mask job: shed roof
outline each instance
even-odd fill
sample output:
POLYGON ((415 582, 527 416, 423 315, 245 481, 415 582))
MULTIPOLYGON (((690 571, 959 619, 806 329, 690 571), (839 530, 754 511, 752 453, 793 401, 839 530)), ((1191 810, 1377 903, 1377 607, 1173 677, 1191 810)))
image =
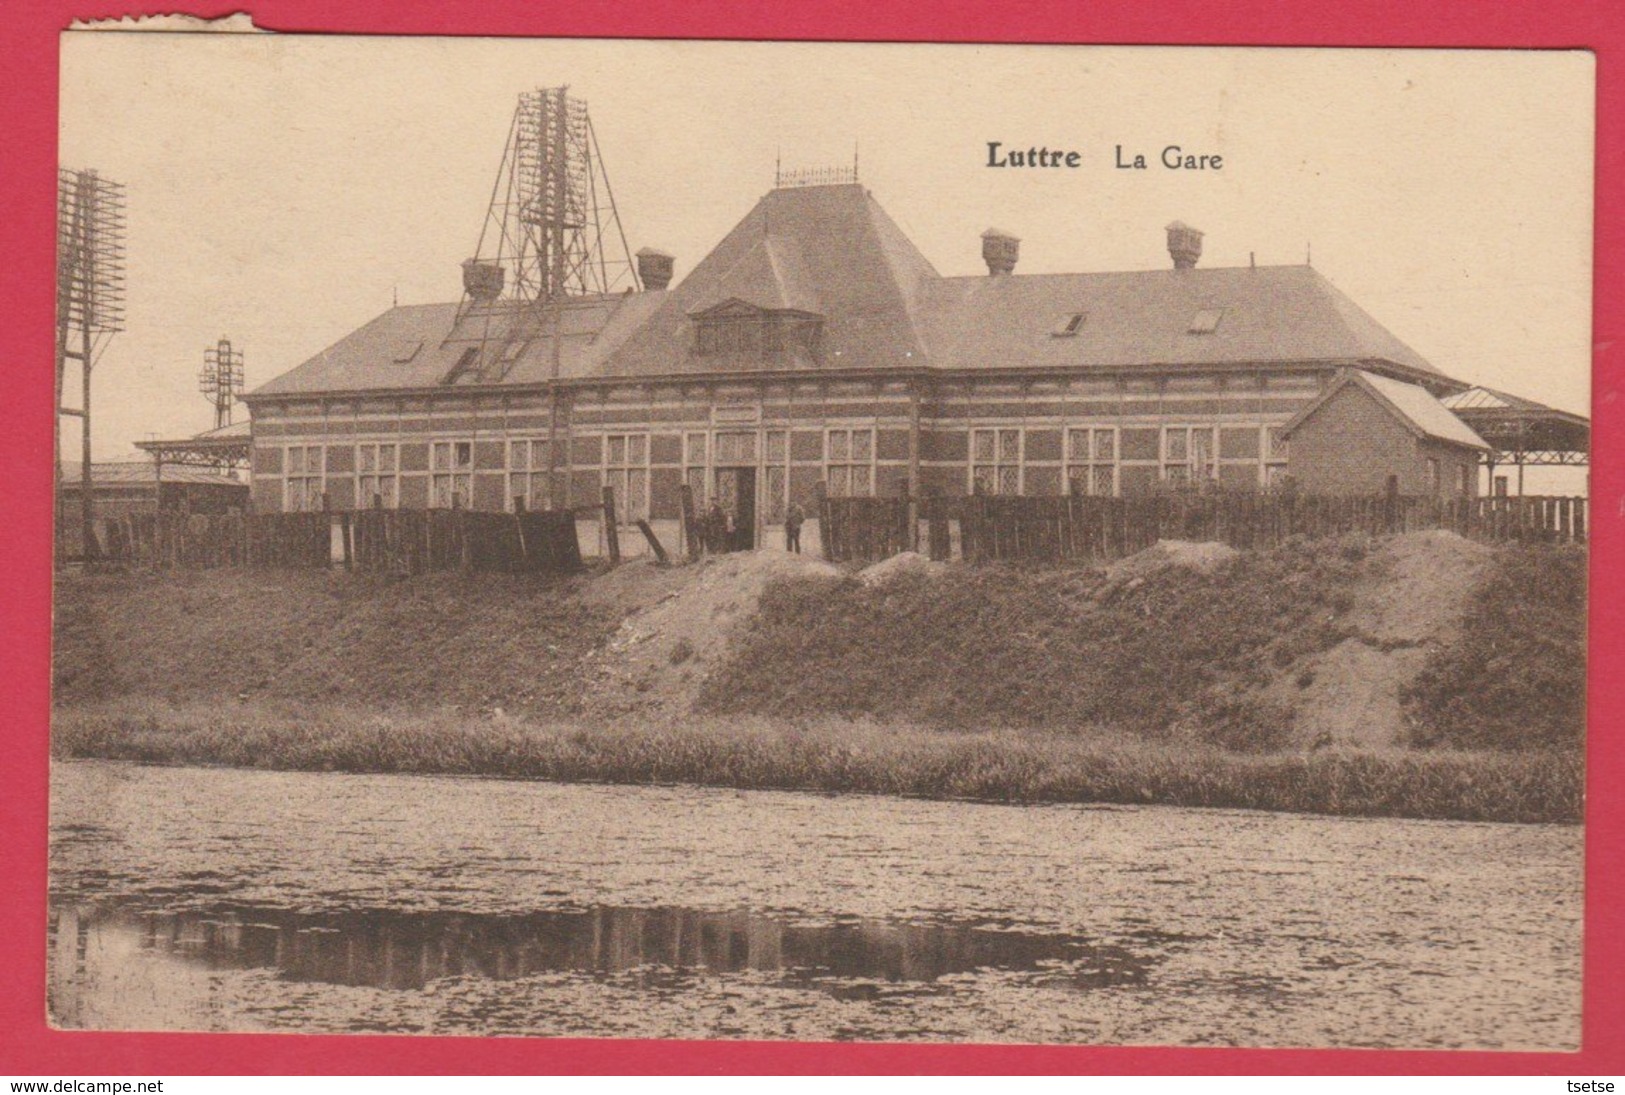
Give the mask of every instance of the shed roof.
MULTIPOLYGON (((158 480, 154 461, 146 458, 124 461, 95 462, 91 464, 93 487, 153 485, 158 480)), ((247 485, 241 480, 209 469, 165 464, 162 479, 166 483, 181 483, 247 489, 247 485)), ((66 489, 77 489, 81 482, 81 464, 64 462, 62 471, 63 479, 62 486, 66 489)))
POLYGON ((1437 398, 1423 387, 1356 369, 1345 371, 1317 397, 1295 415, 1282 429, 1288 437, 1347 386, 1356 385, 1372 395, 1378 403, 1389 409, 1406 427, 1419 436, 1481 450, 1492 448, 1475 431, 1454 414, 1437 398))

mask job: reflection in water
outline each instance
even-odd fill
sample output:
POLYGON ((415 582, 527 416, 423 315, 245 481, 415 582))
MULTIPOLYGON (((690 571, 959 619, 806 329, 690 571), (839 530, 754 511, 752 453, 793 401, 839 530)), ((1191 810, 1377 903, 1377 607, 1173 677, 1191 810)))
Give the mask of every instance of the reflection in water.
POLYGON ((787 984, 810 986, 838 996, 863 995, 851 982, 932 982, 947 975, 982 970, 1043 971, 1045 984, 1073 983, 1084 988, 1143 983, 1147 961, 1121 946, 1095 943, 1077 936, 1013 930, 975 923, 863 920, 811 923, 752 913, 606 907, 541 912, 519 916, 371 911, 316 915, 285 910, 230 907, 204 912, 157 912, 64 903, 50 913, 53 993, 58 995, 86 975, 87 945, 93 934, 120 938, 125 945, 99 948, 127 959, 129 952, 215 970, 271 969, 286 980, 411 991, 448 976, 504 981, 544 973, 603 975, 681 971, 698 974, 780 973, 787 984))
POLYGON ((1308 1045, 1570 1049, 1579 1045, 1581 832, 1577 828, 1333 819, 1213 811, 1016 808, 884 798, 181 768, 62 761, 53 770, 51 1017, 60 1025, 92 1029, 244 1030, 590 1037, 1308 1045), (687 910, 790 909, 779 914, 687 910))

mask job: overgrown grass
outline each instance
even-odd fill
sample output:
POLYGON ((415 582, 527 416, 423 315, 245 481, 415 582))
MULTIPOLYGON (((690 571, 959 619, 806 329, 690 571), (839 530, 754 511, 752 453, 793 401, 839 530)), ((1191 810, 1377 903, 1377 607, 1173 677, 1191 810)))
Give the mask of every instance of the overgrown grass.
POLYGON ((508 575, 425 575, 406 580, 338 572, 223 570, 169 574, 72 575, 57 582, 52 694, 58 706, 144 696, 177 702, 254 699, 419 708, 458 705, 471 708, 496 705, 554 716, 579 707, 580 660, 611 635, 620 618, 575 595, 582 580, 508 575))
POLYGON ((1586 652, 1586 552, 1582 547, 1507 547, 1494 556, 1488 577, 1470 602, 1459 640, 1434 653, 1403 697, 1413 721, 1411 738, 1416 745, 1501 750, 1535 747, 1569 747, 1577 752, 1585 733, 1586 652))
POLYGON ((1238 711, 1234 697, 1240 685, 1266 685, 1271 676, 1347 637, 1340 624, 1370 541, 1352 536, 1341 540, 1295 541, 1266 552, 1244 553, 1213 577, 1178 568, 1151 574, 1132 589, 1105 591, 1101 573, 1075 569, 990 567, 957 569, 949 579, 905 575, 874 589, 855 582, 786 581, 768 588, 750 634, 708 684, 700 702, 709 711, 793 717, 810 714, 904 718, 940 727, 1001 726, 1079 728, 1107 724, 1153 738, 1189 728, 1217 743, 1252 749, 1276 748, 1291 731, 1291 711, 1238 711))
POLYGON ((580 726, 503 717, 472 720, 451 714, 389 715, 347 707, 245 703, 174 705, 134 700, 59 710, 53 730, 54 756, 300 770, 469 775, 541 780, 697 784, 738 788, 870 793, 1022 803, 1115 803, 1263 809, 1323 814, 1523 822, 1577 822, 1582 809, 1582 759, 1573 749, 1498 753, 1427 752, 1242 754, 1190 743, 1150 742, 1094 733, 1002 732, 954 733, 904 726, 825 719, 797 724, 758 718, 669 725, 580 726))

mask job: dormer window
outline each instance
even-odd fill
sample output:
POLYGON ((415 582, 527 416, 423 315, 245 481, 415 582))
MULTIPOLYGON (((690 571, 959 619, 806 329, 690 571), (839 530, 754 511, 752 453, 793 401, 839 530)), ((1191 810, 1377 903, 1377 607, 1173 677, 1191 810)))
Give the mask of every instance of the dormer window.
POLYGON ((442 383, 460 383, 473 373, 479 363, 479 346, 471 346, 458 357, 457 362, 448 373, 442 383))
POLYGON ((821 345, 822 317, 811 313, 788 309, 768 310, 731 300, 695 316, 695 353, 702 357, 734 356, 775 357, 793 353, 816 356, 821 345))
POLYGON ((460 383, 477 374, 480 351, 478 347, 469 347, 464 350, 451 370, 441 382, 448 384, 455 384, 460 383))
POLYGON ((1075 337, 1083 327, 1086 321, 1087 313, 1079 312, 1063 316, 1051 332, 1052 337, 1060 338, 1075 337))

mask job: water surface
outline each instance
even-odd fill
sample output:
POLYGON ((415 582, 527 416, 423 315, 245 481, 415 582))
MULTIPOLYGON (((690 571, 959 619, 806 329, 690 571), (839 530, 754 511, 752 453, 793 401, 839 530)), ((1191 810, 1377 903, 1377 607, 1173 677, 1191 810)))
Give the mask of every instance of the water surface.
POLYGON ((60 762, 54 767, 50 1003, 55 1022, 73 1027, 623 1036, 1575 1049, 1579 1033, 1581 831, 1577 828, 1330 818, 1168 808, 1012 807, 871 797, 139 766, 105 762, 60 762))

